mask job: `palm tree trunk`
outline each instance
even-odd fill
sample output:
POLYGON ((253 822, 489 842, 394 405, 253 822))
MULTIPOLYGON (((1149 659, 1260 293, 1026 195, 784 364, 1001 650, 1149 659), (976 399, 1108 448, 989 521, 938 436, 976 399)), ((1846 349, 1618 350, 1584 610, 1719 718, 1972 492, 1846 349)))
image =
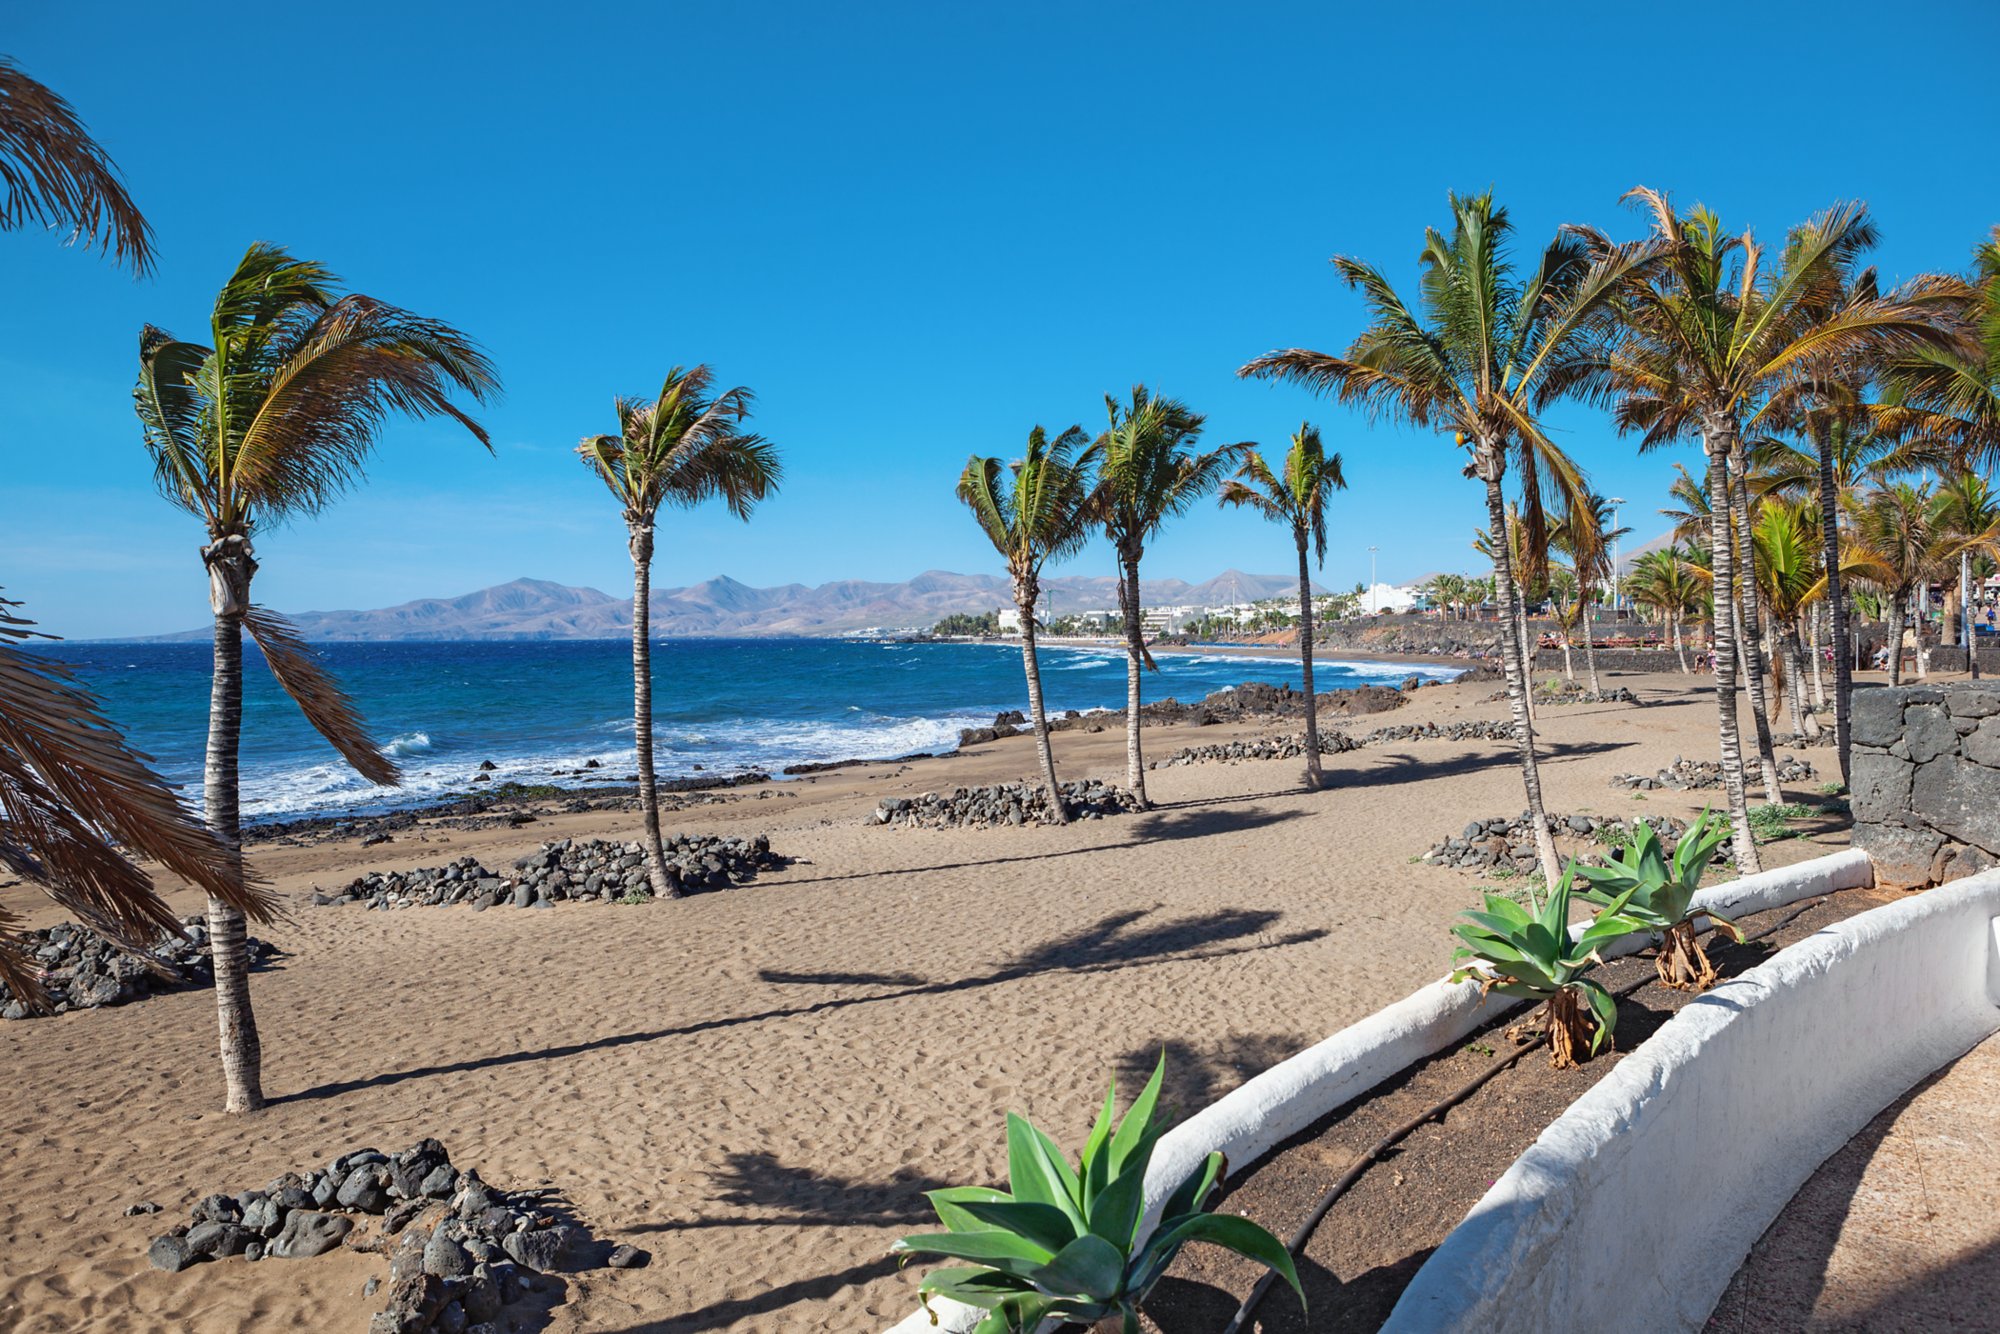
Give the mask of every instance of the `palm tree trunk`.
POLYGON ((1514 581, 1501 478, 1502 458, 1482 447, 1478 468, 1485 485, 1496 582, 1502 597, 1502 655, 1511 712, 1513 716, 1529 813, 1545 883, 1552 888, 1559 882, 1561 870, 1542 796, 1528 696, 1531 690, 1528 650, 1519 612, 1520 595, 1514 581))
POLYGON ((1963 625, 1963 638, 1968 660, 1968 670, 1972 680, 1980 679, 1976 655, 1976 640, 1972 601, 1971 558, 1969 551, 1962 551, 1960 557, 1960 607, 1963 625))
POLYGON ((1843 783, 1847 781, 1850 770, 1853 665, 1851 612, 1843 586, 1843 577, 1840 569, 1838 500, 1830 437, 1821 433, 1815 442, 1819 469, 1819 500, 1822 542, 1835 662, 1834 716, 1837 759, 1843 783))
POLYGON ((1826 699, 1823 666, 1823 648, 1820 637, 1821 618, 1819 609, 1816 605, 1805 613, 1808 635, 1807 650, 1811 671, 1811 696, 1812 708, 1816 711, 1825 707, 1826 699))
MULTIPOLYGON (((204 550, 214 616, 212 689, 204 773, 204 818, 209 829, 240 866, 239 763, 243 687, 242 618, 249 605, 249 585, 256 566, 247 538, 225 537, 204 550)), ((208 898, 206 918, 215 983, 221 1061, 225 1080, 225 1112, 242 1113, 260 1110, 266 1104, 261 1086, 261 1046, 249 992, 244 915, 218 898, 208 898)))
POLYGON ((1821 730, 1817 717, 1808 706, 1804 654, 1797 625, 1789 621, 1782 624, 1779 631, 1790 678, 1788 689, 1788 703, 1795 730, 1801 738, 1818 736, 1821 730))
POLYGON ((1138 560, 1136 556, 1121 556, 1120 600, 1124 614, 1128 661, 1127 751, 1127 787, 1142 810, 1150 806, 1145 790, 1141 735, 1142 680, 1145 652, 1143 629, 1140 622, 1138 560))
POLYGON ((1589 688, 1593 695, 1601 694, 1600 684, 1595 655, 1593 630, 1591 623, 1591 611, 1587 597, 1584 598, 1580 614, 1582 619, 1583 637, 1589 688))
POLYGON ((1732 847, 1739 875, 1762 870, 1748 818, 1738 713, 1736 628, 1730 591, 1734 585, 1734 544, 1730 520, 1731 505, 1726 453, 1717 442, 1705 439, 1710 499, 1713 586, 1716 591, 1716 610, 1711 624, 1712 660, 1716 682, 1721 770, 1732 829, 1732 847))
POLYGON ((1927 679, 1928 669, 1924 638, 1928 616, 1929 596, 1928 575, 1912 596, 1913 608, 1912 626, 1913 654, 1916 680, 1922 682, 1927 679))
POLYGON ((1908 595, 1906 590, 1899 590, 1887 600, 1885 609, 1890 685, 1894 687, 1902 685, 1902 641, 1904 630, 1904 603, 1908 595))
POLYGON ((1316 712, 1317 708, 1313 669, 1314 632, 1308 552, 1308 532, 1302 527, 1296 531, 1299 571, 1300 619, 1300 645, 1302 680, 1305 702, 1306 782, 1309 789, 1317 790, 1324 784, 1316 712))
POLYGON ((1566 631, 1562 637, 1563 668, 1565 680, 1573 685, 1576 681, 1573 661, 1572 638, 1566 631))
MULTIPOLYGON (((1527 606, 1526 589, 1509 585, 1514 595, 1513 609, 1510 614, 1516 625, 1517 650, 1522 660, 1525 685, 1525 705, 1530 722, 1536 719, 1534 680, 1540 643, 1530 633, 1527 606)), ((1511 550, 1508 554, 1508 563, 1511 569, 1511 550)))
POLYGON ((1747 477, 1740 437, 1733 433, 1729 436, 1730 508, 1742 559, 1736 578, 1741 592, 1743 621, 1746 631, 1740 647, 1746 661, 1749 695, 1760 771, 1768 803, 1782 803, 1770 723, 1771 711, 1767 695, 1765 657, 1761 632, 1760 596, 1756 584, 1754 532, 1747 489, 1747 477))
POLYGON ((654 755, 650 658, 649 607, 650 562, 653 554, 653 530, 650 524, 628 524, 630 550, 634 567, 634 586, 632 620, 632 652, 634 695, 634 734, 638 776, 638 798, 641 806, 648 877, 652 893, 659 898, 679 898, 677 879, 668 877, 664 853, 654 755))
POLYGON ((1050 796, 1052 817, 1055 824, 1066 825, 1070 820, 1057 778, 1039 671, 1034 610, 1040 595, 1036 580, 1016 578, 1015 583, 1016 604, 1021 618, 1023 661, 1028 690, 1031 718, 1036 734, 1040 760, 1050 796))
POLYGON ((1671 629, 1673 644, 1681 671, 1685 675, 1692 673, 1685 651, 1682 632, 1682 617, 1678 612, 1671 616, 1671 629))

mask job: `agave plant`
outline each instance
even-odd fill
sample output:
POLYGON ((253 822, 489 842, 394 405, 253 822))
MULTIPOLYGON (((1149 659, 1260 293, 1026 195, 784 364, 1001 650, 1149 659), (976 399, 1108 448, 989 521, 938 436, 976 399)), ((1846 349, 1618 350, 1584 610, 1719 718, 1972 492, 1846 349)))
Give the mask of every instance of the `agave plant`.
POLYGON ((1155 1144, 1165 1129, 1153 1120, 1164 1073, 1164 1054, 1144 1089, 1114 1128, 1115 1086, 1109 1091, 1075 1168, 1052 1140, 1019 1115, 1008 1114, 1009 1192, 976 1186, 929 1191, 928 1197, 947 1232, 903 1237, 893 1248, 901 1256, 933 1255, 971 1263, 933 1270, 919 1286, 926 1308, 932 1295, 948 1297, 989 1311, 973 1334, 1029 1332, 1051 1318, 1139 1334, 1138 1307, 1187 1241, 1209 1241, 1272 1268, 1305 1300, 1290 1254, 1272 1234, 1244 1217, 1200 1211, 1224 1170, 1223 1154, 1215 1152, 1168 1197, 1155 1230, 1142 1234, 1144 1180, 1155 1144))
POLYGON ((1453 961, 1472 960, 1450 975, 1453 983, 1474 977, 1482 983, 1482 996, 1491 991, 1544 1003, 1546 1029, 1555 1069, 1574 1068, 1579 1045, 1593 1056, 1611 1041, 1616 1021, 1616 1000, 1600 982, 1583 975, 1587 965, 1603 962, 1597 948, 1605 942, 1646 928, 1644 923, 1622 913, 1637 887, 1611 899, 1587 929, 1572 939, 1568 919, 1576 868, 1573 860, 1545 901, 1537 905, 1530 889, 1528 910, 1508 898, 1486 893, 1484 911, 1467 910, 1452 930, 1464 943, 1453 954, 1453 961))
POLYGON ((1718 814, 1704 810, 1669 855, 1655 832, 1643 822, 1635 820, 1632 840, 1604 867, 1576 867, 1576 874, 1588 882, 1582 896, 1601 905, 1618 904, 1617 913, 1664 937, 1655 963, 1661 983, 1673 989, 1700 991, 1712 986, 1717 976, 1694 929, 1694 917, 1708 915, 1719 930, 1741 942, 1742 931, 1719 916, 1692 912, 1691 901, 1703 874, 1730 833, 1728 822, 1718 814))

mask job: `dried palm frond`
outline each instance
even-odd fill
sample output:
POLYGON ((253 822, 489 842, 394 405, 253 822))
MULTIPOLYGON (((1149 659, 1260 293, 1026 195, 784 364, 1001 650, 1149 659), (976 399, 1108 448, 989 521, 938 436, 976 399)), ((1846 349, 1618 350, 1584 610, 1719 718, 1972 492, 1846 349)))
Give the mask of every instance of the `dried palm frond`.
MULTIPOLYGON (((267 887, 242 873, 239 858, 206 830, 103 715, 95 699, 73 682, 65 666, 26 653, 19 644, 37 636, 30 623, 5 609, 18 605, 0 598, 0 866, 31 880, 91 928, 123 947, 137 950, 181 929, 179 921, 131 856, 143 856, 256 920, 271 920, 277 906, 267 887)), ((0 953, 0 979, 25 998, 17 976, 20 955, 0 953)), ((0 936, 12 927, 0 920, 0 936)))
POLYGON ((400 771, 368 734, 353 700, 321 667, 313 650, 300 639, 295 628, 285 617, 262 607, 253 606, 243 615, 243 624, 260 648, 274 676, 314 728, 369 782, 391 787, 400 783, 400 771))
POLYGON ((16 230, 29 222, 68 230, 66 244, 87 239, 144 275, 152 269, 152 231, 125 189, 114 162, 92 138, 68 101, 24 73, 9 58, 0 55, 0 230, 16 230))

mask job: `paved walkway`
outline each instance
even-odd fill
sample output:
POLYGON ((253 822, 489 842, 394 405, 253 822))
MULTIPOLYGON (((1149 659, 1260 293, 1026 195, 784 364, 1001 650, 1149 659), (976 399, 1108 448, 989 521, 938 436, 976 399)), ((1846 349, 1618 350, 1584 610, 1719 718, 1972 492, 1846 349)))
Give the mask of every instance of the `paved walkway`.
POLYGON ((1711 1334, 1776 1334, 1780 1331, 1866 1331, 1870 1334, 2000 1329, 2000 1035, 1995 1035, 1890 1106, 1819 1170, 1760 1239, 1720 1301, 1708 1327, 1711 1334))

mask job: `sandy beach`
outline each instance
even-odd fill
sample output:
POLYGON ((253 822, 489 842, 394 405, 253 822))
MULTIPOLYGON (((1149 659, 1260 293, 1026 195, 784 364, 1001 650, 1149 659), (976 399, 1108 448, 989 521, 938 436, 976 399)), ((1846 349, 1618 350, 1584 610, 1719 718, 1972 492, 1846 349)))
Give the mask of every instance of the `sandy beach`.
MULTIPOLYGON (((363 1329, 374 1306, 360 1291, 382 1260, 344 1252, 308 1261, 215 1262, 172 1276, 148 1268, 145 1245, 163 1221, 120 1216, 135 1201, 157 1201, 169 1222, 208 1192, 240 1190, 366 1144, 392 1151, 430 1135, 498 1186, 557 1188, 596 1236, 649 1249, 650 1268, 571 1274, 563 1302, 523 1327, 570 1331, 868 1331, 914 1308, 915 1277, 897 1272, 888 1243, 928 1221, 921 1190, 1004 1176, 1003 1114, 1020 1109, 1067 1144, 1079 1138, 1112 1070, 1129 1081, 1165 1047, 1170 1101, 1185 1111, 1446 970, 1448 919, 1475 900, 1476 877, 1415 860, 1469 820, 1520 811, 1520 775, 1502 742, 1410 741, 1328 757, 1329 790, 1303 793, 1294 761, 1187 765, 1148 774, 1156 811, 1054 828, 935 831, 870 826, 877 799, 1028 776, 1032 739, 1022 736, 939 759, 864 765, 727 795, 728 801, 672 817, 680 831, 767 835, 792 864, 745 887, 647 906, 565 904, 551 911, 311 908, 305 897, 364 871, 436 864, 470 852, 495 867, 553 837, 633 836, 634 815, 547 815, 519 829, 407 831, 380 845, 256 846, 252 860, 295 904, 290 921, 257 931, 286 954, 253 982, 272 1107, 248 1120, 223 1116, 211 996, 192 990, 109 1009, 0 1025, 8 1077, 0 1126, 0 1327, 25 1331, 298 1328, 363 1329)), ((1543 708, 1544 780, 1552 813, 1691 815, 1719 793, 1614 789, 1609 778, 1714 752, 1713 699, 1702 677, 1618 676, 1644 703, 1543 708)), ((1357 735, 1384 723, 1506 716, 1490 683, 1423 688, 1395 713, 1333 722, 1357 735)), ((1120 776, 1124 738, 1117 728, 1056 736, 1064 777, 1120 776)), ((1149 755, 1285 727, 1149 728, 1149 755)), ((1843 833, 1768 845, 1767 865, 1815 856, 1843 833)), ((41 926, 60 916, 25 885, 0 892, 41 926)), ((1800 751, 1830 777, 1830 750, 1800 751)))

